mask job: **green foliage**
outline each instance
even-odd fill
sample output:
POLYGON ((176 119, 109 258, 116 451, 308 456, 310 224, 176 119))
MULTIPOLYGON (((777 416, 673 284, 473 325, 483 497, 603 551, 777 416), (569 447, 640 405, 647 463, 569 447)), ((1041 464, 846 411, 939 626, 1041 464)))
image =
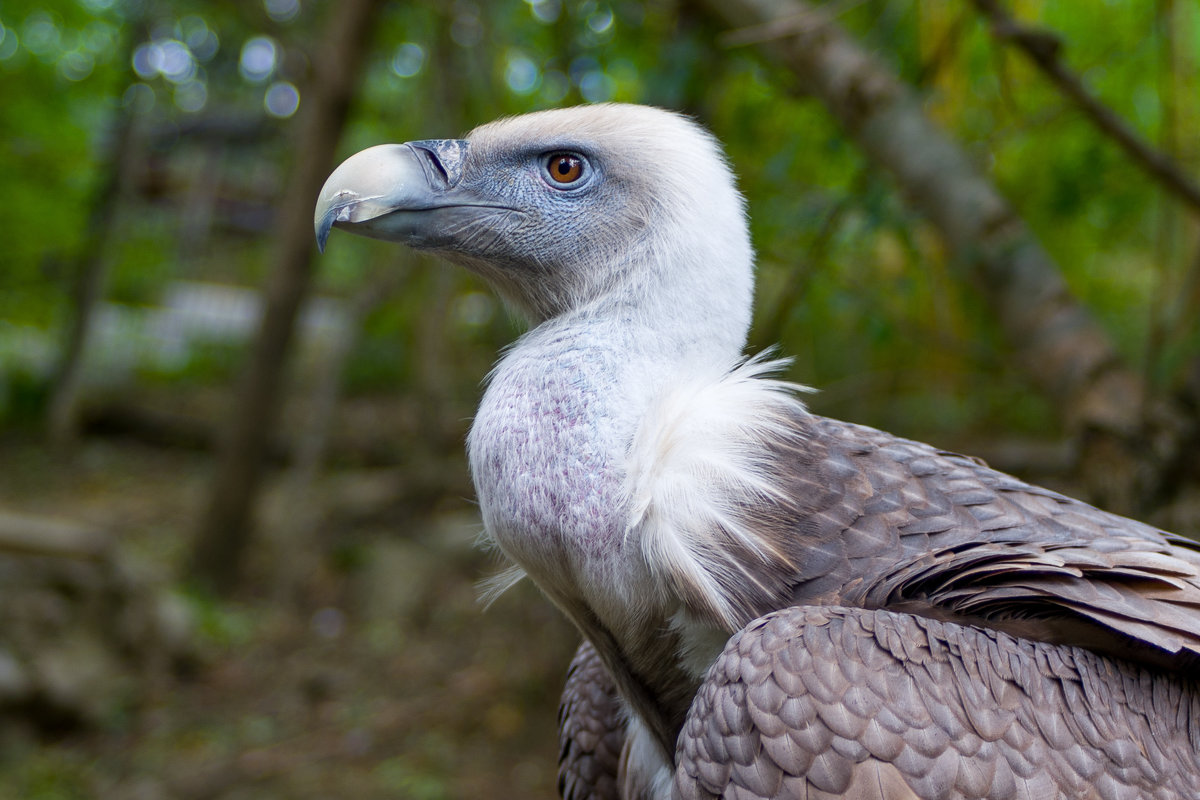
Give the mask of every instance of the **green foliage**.
POLYGON ((0 419, 6 420, 14 425, 33 427, 40 419, 48 399, 48 381, 44 375, 40 375, 31 370, 28 365, 18 364, 9 364, 0 383, 0 419))
MULTIPOLYGON (((498 3, 389 3, 378 20, 341 156, 378 142, 458 135, 495 116, 584 101, 616 100, 662 104, 695 114, 724 140, 748 200, 761 271, 754 346, 775 344, 796 357, 793 377, 826 389, 813 403, 819 409, 882 425, 1048 430, 1057 423, 1005 361, 1002 341, 975 291, 961 282, 934 237, 787 72, 760 59, 750 47, 726 47, 717 30, 689 4, 660 0, 510 0, 498 3)), ((94 238, 86 233, 111 164, 114 130, 130 115, 144 143, 116 201, 116 222, 99 243, 111 269, 107 297, 119 303, 154 304, 172 279, 260 283, 268 268, 270 218, 295 152, 295 116, 270 93, 296 87, 303 107, 312 56, 332 5, 81 0, 55 4, 17 0, 0 6, 0 177, 10 201, 0 221, 0 318, 51 329, 69 317, 69 282, 94 238), (201 123, 244 131, 209 138, 189 132, 201 123)), ((1188 290, 1196 231, 1157 187, 1015 52, 998 44, 968 4, 909 1, 850 4, 838 19, 921 91, 926 107, 986 168, 1061 267, 1069 283, 1135 362, 1149 359, 1146 372, 1168 386, 1195 348, 1200 301, 1188 290)), ((404 288, 372 313, 348 368, 349 391, 426 391, 431 358, 459 366, 445 382, 469 392, 495 351, 519 330, 499 306, 483 308, 479 283, 460 272, 434 278, 437 267, 396 263, 394 250, 344 236, 317 265, 320 290, 348 298, 389 270, 403 271, 404 288), (432 330, 446 341, 430 350, 432 330)), ((1062 35, 1066 63, 1146 138, 1174 147, 1183 168, 1197 175, 1200 156, 1188 132, 1200 125, 1200 63, 1186 55, 1200 45, 1200 11, 1193 4, 1105 3, 1101 13, 1084 0, 1010 4, 1017 17, 1062 35)), ((223 357, 214 361, 201 349, 180 377, 222 383, 233 373, 223 357)))
POLYGON ((0 6, 0 93, 5 99, 0 116, 0 174, 6 198, 5 213, 0 216, 0 240, 6 243, 0 262, 0 317, 47 322, 55 291, 48 270, 54 270, 53 260, 71 256, 82 241, 95 174, 94 165, 114 99, 120 31, 119 21, 108 14, 96 15, 76 3, 47 4, 17 1, 0 6))

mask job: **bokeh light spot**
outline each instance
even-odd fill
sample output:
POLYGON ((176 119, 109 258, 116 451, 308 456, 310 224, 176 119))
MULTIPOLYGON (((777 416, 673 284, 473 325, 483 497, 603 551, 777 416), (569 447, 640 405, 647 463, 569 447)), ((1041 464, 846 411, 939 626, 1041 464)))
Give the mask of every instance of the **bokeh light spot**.
POLYGON ((188 46, 196 60, 203 62, 210 60, 217 52, 219 48, 219 38, 202 17, 194 14, 182 17, 177 26, 177 33, 180 39, 188 46))
POLYGON ((31 14, 26 18, 23 28, 22 37, 25 49, 40 59, 52 63, 57 60, 57 56, 61 46, 62 35, 53 19, 45 12, 39 11, 31 14))
POLYGON ((118 30, 115 26, 100 20, 93 20, 82 31, 81 40, 82 46, 94 56, 103 61, 109 59, 118 44, 118 30))
POLYGON ((190 50, 184 43, 174 39, 163 39, 138 45, 132 56, 132 67, 139 77, 147 80, 160 75, 171 82, 179 84, 188 82, 196 78, 197 66, 190 50))
POLYGON ((397 47, 391 60, 391 68, 396 75, 403 78, 408 78, 417 75, 423 67, 425 59, 425 50, 419 45, 412 42, 404 42, 397 47))
POLYGON ((154 45, 151 43, 145 43, 138 46, 135 50, 132 56, 132 66, 136 74, 143 79, 149 79, 157 76, 157 71, 152 62, 151 57, 151 52, 154 45))
POLYGON ((505 81, 510 90, 517 94, 522 95, 528 94, 537 89, 540 82, 540 73, 535 63, 527 57, 517 51, 509 54, 505 70, 505 81))
POLYGON ((561 3, 557 0, 526 0, 535 19, 544 24, 551 24, 557 20, 561 11, 561 3))
POLYGON ((70 81, 81 81, 90 76, 94 67, 94 59, 90 53, 78 50, 74 50, 63 54, 58 63, 58 70, 63 77, 70 81))
POLYGON ((12 58, 17 52, 19 45, 19 40, 16 31, 11 29, 7 29, 0 25, 0 61, 6 61, 12 58))
POLYGON ((189 81, 195 76, 196 64, 188 47, 182 42, 172 39, 167 39, 153 44, 150 55, 152 64, 163 77, 174 83, 184 83, 189 81))
POLYGON ((604 34, 610 31, 613 25, 614 19, 613 11, 607 8, 602 8, 587 17, 587 25, 590 30, 597 34, 604 34))
POLYGON ((591 103, 605 102, 611 99, 615 90, 615 85, 612 78, 599 69, 585 73, 578 82, 580 92, 584 99, 591 103))
POLYGON ((260 83, 266 81, 275 70, 278 57, 278 49, 273 39, 265 36, 258 36, 250 39, 243 45, 239 61, 239 71, 243 78, 252 83, 260 83))
POLYGON ((144 83, 137 82, 130 85, 123 94, 122 103, 125 107, 130 108, 137 113, 144 113, 153 108, 156 100, 156 94, 152 87, 144 83))
POLYGON ((299 0, 263 0, 264 7, 268 15, 273 20, 277 22, 289 22, 296 18, 300 12, 301 8, 299 0))
POLYGON ((198 80, 191 80, 178 84, 175 88, 173 98, 176 106, 185 112, 194 113, 202 110, 207 102, 207 89, 205 84, 198 80))
POLYGON ((300 97, 297 87, 288 82, 281 81, 271 84, 264 96, 264 106, 268 114, 277 118, 287 118, 292 116, 298 109, 300 97))

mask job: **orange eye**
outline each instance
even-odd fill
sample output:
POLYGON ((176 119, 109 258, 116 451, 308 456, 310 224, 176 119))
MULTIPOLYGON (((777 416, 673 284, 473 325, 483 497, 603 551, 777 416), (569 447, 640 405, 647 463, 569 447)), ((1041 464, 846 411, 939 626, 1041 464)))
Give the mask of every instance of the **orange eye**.
POLYGON ((568 153, 560 153, 549 156, 547 163, 547 169, 551 178, 556 182, 564 185, 573 183, 579 180, 583 173, 583 162, 579 157, 568 153))

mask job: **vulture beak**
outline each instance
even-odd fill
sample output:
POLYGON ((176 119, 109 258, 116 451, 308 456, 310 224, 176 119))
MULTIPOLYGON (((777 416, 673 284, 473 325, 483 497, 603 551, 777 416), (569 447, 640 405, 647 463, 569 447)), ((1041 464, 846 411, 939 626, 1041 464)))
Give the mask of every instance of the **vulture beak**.
POLYGON ((496 204, 458 189, 468 145, 465 140, 427 140, 371 147, 350 157, 334 170, 320 191, 314 214, 315 231, 319 250, 323 252, 330 230, 335 226, 369 237, 397 241, 416 247, 436 247, 440 243, 438 231, 445 229, 446 215, 465 209, 496 208, 496 204))

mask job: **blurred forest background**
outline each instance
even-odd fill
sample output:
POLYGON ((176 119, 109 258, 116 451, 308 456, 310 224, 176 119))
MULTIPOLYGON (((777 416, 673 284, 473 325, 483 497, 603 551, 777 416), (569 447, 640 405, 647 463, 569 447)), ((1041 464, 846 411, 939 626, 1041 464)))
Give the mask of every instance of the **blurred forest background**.
POLYGON ((475 587, 496 565, 482 550, 461 446, 487 368, 521 327, 474 277, 377 242, 337 235, 318 259, 310 221, 317 188, 338 160, 374 143, 456 136, 499 115, 607 99, 656 104, 693 113, 724 141, 748 200, 760 263, 754 350, 779 342, 817 411, 985 457, 994 465, 1194 537, 1200 529, 1200 5, 1184 0, 835 0, 817 7, 790 0, 344 0, 321 3, 298 0, 2 0, 0 13, 0 459, 0 797, 35 800, 554 797, 556 692, 577 637, 535 591, 522 585, 482 612, 475 587))

